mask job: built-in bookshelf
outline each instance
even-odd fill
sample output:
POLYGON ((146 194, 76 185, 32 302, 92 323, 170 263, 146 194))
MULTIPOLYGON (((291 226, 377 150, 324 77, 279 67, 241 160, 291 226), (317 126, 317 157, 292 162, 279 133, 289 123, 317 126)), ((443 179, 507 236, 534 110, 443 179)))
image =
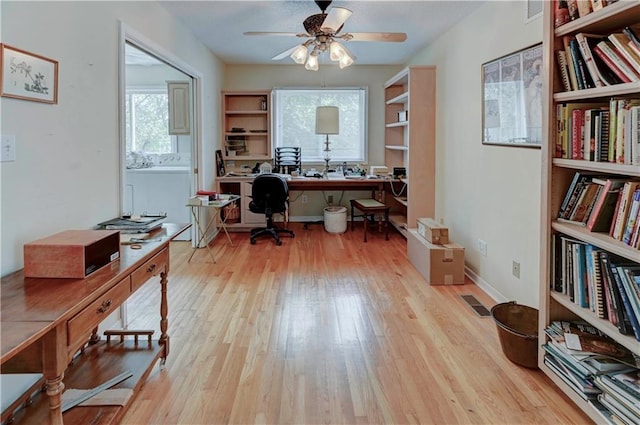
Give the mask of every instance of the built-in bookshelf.
POLYGON ((222 91, 222 122, 223 158, 227 160, 253 160, 257 161, 270 160, 272 156, 271 150, 270 109, 270 91, 222 91))
POLYGON ((385 164, 391 172, 394 168, 404 168, 407 176, 392 183, 392 193, 386 198, 391 207, 390 222, 406 237, 407 228, 417 228, 417 219, 421 217, 435 217, 435 103, 436 68, 432 66, 413 66, 404 69, 389 79, 384 85, 385 95, 385 164))
MULTIPOLYGON (((640 343, 634 333, 624 334, 615 321, 599 312, 596 303, 604 295, 593 292, 603 277, 592 271, 573 273, 578 264, 568 264, 569 258, 584 261, 585 265, 603 266, 602 258, 609 258, 624 271, 640 266, 640 250, 610 235, 610 227, 616 217, 612 215, 612 222, 597 231, 591 231, 587 225, 592 209, 579 220, 561 219, 578 172, 597 180, 596 184, 616 178, 627 181, 640 180, 640 165, 633 162, 633 158, 619 160, 620 146, 629 150, 630 143, 621 143, 610 132, 617 129, 610 126, 610 119, 618 118, 620 104, 632 105, 634 100, 640 99, 640 81, 613 81, 596 86, 595 82, 578 88, 566 83, 568 68, 562 71, 558 57, 568 54, 566 43, 578 34, 600 35, 603 39, 614 33, 622 33, 624 28, 631 27, 636 33, 640 33, 640 1, 622 1, 612 2, 598 1, 595 8, 557 27, 555 23, 558 17, 557 2, 544 2, 543 50, 546 67, 543 130, 546 137, 542 151, 541 275, 539 313, 539 367, 590 417, 597 423, 603 422, 602 406, 597 397, 576 391, 565 375, 552 365, 543 345, 551 340, 549 329, 555 321, 583 321, 634 355, 640 356, 640 343), (599 127, 587 129, 583 121, 582 127, 573 127, 579 115, 596 109, 589 118, 598 117, 599 127), (569 283, 586 285, 582 294, 577 287, 568 288, 569 283), (590 135, 585 144, 584 131, 591 131, 590 135), (571 116, 569 110, 583 109, 571 116), (567 273, 571 273, 577 280, 571 280, 567 273), (571 139, 572 135, 583 139, 571 139)), ((629 125, 625 133, 629 135, 629 125)), ((596 200, 599 192, 593 195, 596 200)))

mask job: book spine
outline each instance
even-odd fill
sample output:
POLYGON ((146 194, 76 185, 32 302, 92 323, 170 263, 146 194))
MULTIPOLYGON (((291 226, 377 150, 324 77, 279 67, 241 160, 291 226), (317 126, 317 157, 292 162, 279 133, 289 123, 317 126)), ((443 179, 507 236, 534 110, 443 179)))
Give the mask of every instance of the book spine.
POLYGON ((570 42, 572 37, 568 35, 567 36, 563 36, 562 40, 563 44, 566 54, 570 80, 571 82, 571 86, 573 90, 578 90, 579 88, 578 80, 576 72, 574 58, 570 46, 570 42))
POLYGON ((630 138, 631 136, 632 156, 632 165, 640 165, 640 106, 633 106, 630 110, 631 127, 630 138))
POLYGON ((586 82, 586 78, 583 73, 583 66, 580 66, 584 64, 580 54, 576 39, 570 39, 569 46, 573 63, 573 67, 575 71, 577 81, 578 89, 584 89, 588 88, 586 82))
POLYGON ((628 49, 629 38, 623 33, 613 33, 608 36, 608 39, 612 42, 616 49, 616 51, 619 55, 629 66, 632 70, 635 78, 631 78, 635 81, 640 80, 640 58, 635 57, 635 52, 628 49))
POLYGON ((629 27, 625 27, 622 31, 631 41, 632 43, 640 49, 640 39, 633 29, 629 27))
MULTIPOLYGON (((602 47, 599 42, 599 44, 593 48, 594 53, 598 55, 602 60, 615 74, 621 80, 625 83, 633 81, 621 70, 613 59, 607 55, 602 47)), ((601 42, 602 43, 606 42, 601 42)))
POLYGON ((566 52, 563 50, 557 50, 556 52, 558 68, 559 67, 561 78, 565 91, 572 91, 570 78, 569 76, 568 65, 566 56, 566 52))
POLYGON ((572 112, 571 125, 572 129, 571 134, 572 159, 577 160, 583 159, 583 149, 584 143, 582 139, 583 129, 583 121, 584 111, 581 109, 574 109, 572 112))
POLYGON ((582 33, 577 33, 575 37, 582 56, 585 62, 586 67, 593 82, 595 87, 603 87, 604 85, 600 77, 599 73, 597 69, 590 49, 587 40, 586 36, 582 33))
POLYGON ((619 54, 617 49, 606 41, 601 41, 598 45, 602 50, 615 64, 621 71, 625 74, 629 81, 635 81, 639 79, 634 71, 624 57, 619 54))
POLYGON ((617 115, 617 107, 618 103, 616 99, 611 99, 609 102, 609 114, 610 118, 609 125, 609 135, 610 141, 608 155, 608 162, 615 163, 615 143, 616 137, 617 115))
POLYGON ((628 293, 618 272, 616 265, 610 260, 609 265, 617 290, 620 295, 620 299, 624 308, 625 313, 634 335, 639 342, 640 340, 640 324, 638 323, 638 319, 633 309, 632 302, 630 298, 631 294, 628 293))
POLYGON ((631 241, 632 233, 637 219, 638 213, 640 206, 640 189, 636 189, 633 195, 631 206, 629 210, 629 214, 622 239, 623 243, 630 245, 631 241))
POLYGON ((610 115, 608 110, 600 110, 600 143, 599 156, 596 161, 604 162, 608 162, 608 154, 610 141, 609 134, 609 127, 610 115))

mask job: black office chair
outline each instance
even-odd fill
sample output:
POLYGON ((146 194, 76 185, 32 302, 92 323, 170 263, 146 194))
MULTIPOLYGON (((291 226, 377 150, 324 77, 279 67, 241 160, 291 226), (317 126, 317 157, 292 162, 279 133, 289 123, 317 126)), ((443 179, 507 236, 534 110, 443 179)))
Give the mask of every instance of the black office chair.
POLYGON ((249 210, 254 213, 265 214, 267 221, 267 228, 255 228, 251 230, 250 241, 252 245, 256 243, 256 237, 267 234, 271 235, 275 240, 277 246, 282 244, 278 233, 286 233, 293 237, 295 236, 293 231, 286 229, 274 226, 272 217, 274 213, 283 213, 287 210, 289 198, 288 191, 288 186, 286 180, 280 175, 270 174, 261 174, 256 177, 253 182, 251 200, 249 204, 249 210))

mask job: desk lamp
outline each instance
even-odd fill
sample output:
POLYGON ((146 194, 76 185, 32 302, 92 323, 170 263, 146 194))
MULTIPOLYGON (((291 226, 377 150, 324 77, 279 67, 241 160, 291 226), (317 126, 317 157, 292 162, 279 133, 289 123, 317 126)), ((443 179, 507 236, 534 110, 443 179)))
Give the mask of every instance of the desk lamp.
POLYGON ((329 159, 329 134, 339 134, 339 109, 335 106, 321 106, 316 108, 316 134, 323 134, 326 136, 325 143, 324 156, 325 166, 323 172, 323 178, 327 178, 328 174, 330 157, 329 159))

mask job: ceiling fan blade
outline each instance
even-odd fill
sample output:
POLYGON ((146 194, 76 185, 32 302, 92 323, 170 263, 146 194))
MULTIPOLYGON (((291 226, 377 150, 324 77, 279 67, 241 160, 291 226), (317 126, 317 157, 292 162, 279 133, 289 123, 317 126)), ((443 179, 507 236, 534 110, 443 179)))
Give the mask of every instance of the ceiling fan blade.
POLYGON ((338 32, 345 22, 351 16, 352 12, 348 9, 340 7, 333 7, 328 13, 321 26, 321 30, 329 32, 338 32))
POLYGON ((286 36, 307 37, 312 37, 308 34, 304 33, 282 32, 257 32, 253 31, 251 32, 244 32, 244 35, 249 36, 286 36))
POLYGON ((347 33, 343 35, 343 38, 348 39, 352 41, 370 41, 393 42, 402 42, 407 39, 407 35, 403 33, 375 32, 377 33, 347 33))
POLYGON ((277 55, 272 58, 273 61, 277 61, 285 58, 289 56, 293 53, 293 51, 297 49, 300 45, 297 45, 277 55))

